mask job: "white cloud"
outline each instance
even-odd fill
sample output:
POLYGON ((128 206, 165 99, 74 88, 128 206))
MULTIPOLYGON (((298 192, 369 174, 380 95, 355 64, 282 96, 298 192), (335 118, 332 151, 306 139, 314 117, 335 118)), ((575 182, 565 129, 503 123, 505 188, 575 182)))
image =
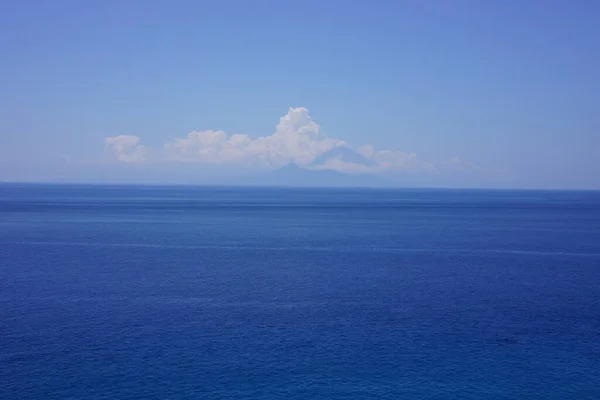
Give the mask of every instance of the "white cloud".
POLYGON ((147 147, 140 144, 140 137, 129 135, 118 135, 120 136, 108 137, 105 140, 106 147, 110 150, 117 160, 124 163, 139 163, 145 161, 149 150, 147 147))
POLYGON ((365 145, 358 148, 357 152, 361 155, 367 158, 371 158, 374 152, 374 148, 372 145, 368 144, 369 145, 365 145))
POLYGON ((375 151, 372 145, 366 145, 360 147, 357 152, 366 158, 374 162, 373 166, 344 161, 341 157, 330 158, 324 163, 313 168, 319 170, 332 170, 340 172, 357 174, 364 173, 383 173, 406 172, 422 172, 433 173, 438 171, 433 164, 421 161, 417 157, 415 153, 408 153, 387 150, 375 151))
POLYGON ((386 150, 382 150, 378 151, 374 151, 370 158, 377 163, 382 170, 387 171, 397 170, 410 171, 435 172, 436 170, 435 166, 430 163, 424 162, 418 159, 416 153, 406 153, 398 151, 386 150))
MULTIPOLYGON (((192 131, 187 136, 174 139, 164 145, 162 159, 171 162, 206 163, 229 164, 244 166, 266 166, 277 167, 290 163, 317 169, 326 169, 349 173, 379 173, 401 171, 410 171, 433 172, 437 169, 432 165, 419 160, 414 153, 386 150, 376 150, 369 144, 359 147, 357 153, 374 162, 372 166, 347 161, 339 157, 335 157, 318 166, 309 165, 318 157, 336 147, 348 145, 342 140, 328 137, 321 132, 321 127, 313 121, 305 107, 292 108, 282 117, 271 135, 252 138, 245 134, 237 134, 229 135, 221 130, 210 130, 192 131)), ((149 149, 140 144, 140 138, 135 136, 122 135, 106 138, 106 145, 118 160, 125 163, 141 162, 146 160, 149 149)))
POLYGON ((335 147, 344 145, 343 141, 326 137, 321 132, 320 126, 313 121, 306 108, 289 108, 288 113, 281 118, 272 135, 260 137, 253 139, 244 134, 236 134, 229 136, 224 131, 214 131, 210 130, 190 132, 186 137, 173 140, 164 145, 167 158, 172 161, 224 163, 237 163, 255 165, 281 166, 291 162, 300 165, 306 165, 319 155, 335 147))
POLYGON ((351 162, 347 162, 338 157, 329 159, 324 163, 317 166, 311 167, 311 169, 318 170, 331 170, 344 173, 356 174, 369 173, 374 173, 381 172, 381 169, 377 166, 368 166, 356 163, 351 162))

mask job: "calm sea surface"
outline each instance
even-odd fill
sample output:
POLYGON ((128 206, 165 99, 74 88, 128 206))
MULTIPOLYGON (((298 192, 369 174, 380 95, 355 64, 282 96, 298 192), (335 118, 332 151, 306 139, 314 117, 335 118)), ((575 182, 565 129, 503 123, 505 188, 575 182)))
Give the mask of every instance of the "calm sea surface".
POLYGON ((259 189, 98 186, 0 185, 0 399, 544 399, 600 399, 600 192, 259 189))

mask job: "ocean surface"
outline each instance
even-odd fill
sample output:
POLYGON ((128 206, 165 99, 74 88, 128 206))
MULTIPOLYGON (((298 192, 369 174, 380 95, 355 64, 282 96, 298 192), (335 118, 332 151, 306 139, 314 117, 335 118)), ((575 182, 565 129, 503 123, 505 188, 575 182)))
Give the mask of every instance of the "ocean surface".
POLYGON ((600 192, 540 191, 297 189, 20 185, 0 184, 0 399, 467 399, 600 399, 600 192))

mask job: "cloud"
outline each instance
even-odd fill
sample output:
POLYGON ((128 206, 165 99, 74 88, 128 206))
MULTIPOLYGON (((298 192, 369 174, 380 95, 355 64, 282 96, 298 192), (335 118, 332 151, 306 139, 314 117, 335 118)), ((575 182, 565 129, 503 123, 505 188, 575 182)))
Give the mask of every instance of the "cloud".
MULTIPOLYGON (((221 130, 210 130, 192 131, 184 137, 176 138, 164 144, 160 158, 163 161, 182 163, 202 163, 229 164, 241 166, 258 166, 277 167, 292 163, 313 169, 325 169, 348 173, 380 173, 406 171, 432 172, 436 170, 434 165, 420 161, 415 154, 389 150, 377 150, 370 144, 359 147, 357 152, 348 150, 371 161, 367 163, 358 163, 351 158, 332 157, 317 165, 313 163, 319 156, 327 156, 332 149, 341 148, 349 148, 343 140, 328 137, 321 131, 321 127, 311 118, 307 109, 302 107, 290 109, 279 121, 271 135, 252 138, 245 134, 237 134, 229 135, 221 130)), ((146 161, 149 152, 148 148, 140 144, 141 140, 136 136, 123 135, 106 138, 106 145, 118 160, 125 163, 133 163, 146 161)))
POLYGON ((424 162, 418 159, 416 153, 407 153, 398 151, 386 150, 382 150, 378 151, 374 151, 371 157, 379 166, 382 170, 387 171, 399 170, 410 171, 435 172, 436 170, 435 166, 430 163, 424 162))
POLYGON ((365 145, 360 147, 359 147, 357 152, 361 155, 367 158, 371 158, 374 153, 374 147, 371 145, 365 145))
POLYGON ((327 160, 322 164, 314 166, 309 169, 320 170, 331 170, 344 173, 354 174, 373 173, 380 172, 379 166, 369 166, 352 162, 345 161, 340 158, 335 157, 327 160))
POLYGON ((248 165, 280 166, 290 163, 295 163, 299 165, 307 165, 317 156, 337 146, 346 145, 343 141, 326 137, 321 131, 320 126, 313 121, 306 108, 289 108, 288 113, 281 118, 272 135, 260 137, 253 139, 244 134, 236 134, 229 136, 224 132, 208 130, 190 132, 185 138, 178 138, 166 143, 164 147, 167 159, 171 161, 192 162, 227 163, 238 163, 248 165))
POLYGON ((140 144, 141 139, 139 137, 130 135, 118 135, 120 136, 108 137, 105 140, 105 147, 110 150, 116 159, 124 163, 140 163, 145 161, 149 151, 147 147, 140 144))
POLYGON ((369 160, 373 162, 368 165, 344 160, 340 157, 332 157, 313 169, 328 169, 346 173, 383 173, 406 172, 420 172, 433 173, 438 171, 433 164, 422 161, 417 157, 415 153, 407 153, 398 151, 382 150, 376 151, 372 145, 365 145, 358 148, 357 153, 369 160))

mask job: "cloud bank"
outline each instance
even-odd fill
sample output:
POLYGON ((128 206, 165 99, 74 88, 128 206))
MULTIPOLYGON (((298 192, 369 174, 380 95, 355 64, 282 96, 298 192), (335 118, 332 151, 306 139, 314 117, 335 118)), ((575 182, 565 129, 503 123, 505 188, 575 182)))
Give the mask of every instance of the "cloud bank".
POLYGON ((302 166, 307 165, 317 156, 326 152, 337 146, 345 146, 344 142, 337 139, 327 138, 321 131, 320 126, 313 121, 306 108, 290 108, 287 114, 281 118, 272 135, 259 137, 254 139, 244 134, 236 134, 229 136, 224 131, 214 131, 210 130, 190 132, 186 137, 173 140, 164 145, 166 158, 171 161, 184 162, 235 163, 246 165, 280 166, 290 163, 295 163, 302 166))
MULTIPOLYGON (((290 109, 280 120, 273 134, 254 138, 244 134, 229 135, 223 131, 204 130, 189 132, 186 137, 177 138, 166 143, 152 161, 179 163, 200 163, 227 164, 245 166, 279 167, 291 163, 311 169, 325 169, 348 173, 377 173, 399 171, 420 171, 435 172, 435 167, 431 164, 420 161, 415 154, 389 150, 377 150, 370 144, 359 147, 357 153, 369 160, 368 164, 349 161, 338 155, 327 159, 328 153, 337 154, 333 150, 339 147, 350 148, 343 140, 328 137, 321 131, 321 127, 313 121, 306 108, 299 107, 290 109), (317 158, 324 159, 318 166, 313 163, 317 158)), ((106 147, 119 162, 126 163, 140 163, 149 161, 150 150, 142 144, 139 136, 121 135, 105 138, 106 147)))

